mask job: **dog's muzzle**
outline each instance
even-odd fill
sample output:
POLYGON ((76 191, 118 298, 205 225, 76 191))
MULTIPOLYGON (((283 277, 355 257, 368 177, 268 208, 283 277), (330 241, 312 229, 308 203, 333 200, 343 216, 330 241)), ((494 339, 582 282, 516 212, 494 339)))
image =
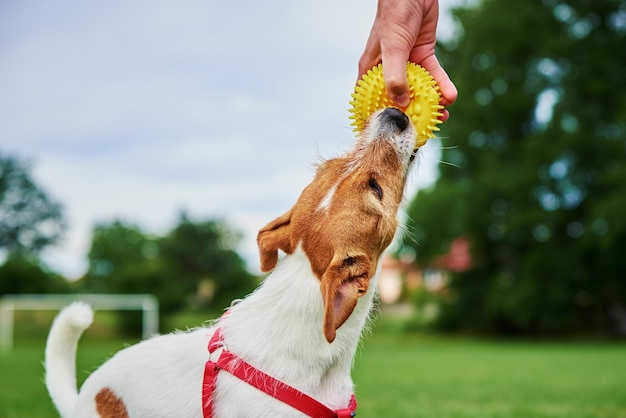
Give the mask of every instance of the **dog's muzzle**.
POLYGON ((396 129, 399 134, 408 128, 410 122, 408 116, 403 112, 399 109, 395 108, 386 108, 379 116, 381 123, 387 125, 392 126, 396 129))

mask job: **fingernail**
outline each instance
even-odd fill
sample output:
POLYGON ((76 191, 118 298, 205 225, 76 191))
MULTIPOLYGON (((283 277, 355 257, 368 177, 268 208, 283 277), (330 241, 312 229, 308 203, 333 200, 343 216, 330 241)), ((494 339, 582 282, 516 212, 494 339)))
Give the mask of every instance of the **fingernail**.
POLYGON ((400 108, 404 109, 409 106, 410 102, 410 99, 408 94, 402 94, 402 95, 394 97, 394 101, 400 108))

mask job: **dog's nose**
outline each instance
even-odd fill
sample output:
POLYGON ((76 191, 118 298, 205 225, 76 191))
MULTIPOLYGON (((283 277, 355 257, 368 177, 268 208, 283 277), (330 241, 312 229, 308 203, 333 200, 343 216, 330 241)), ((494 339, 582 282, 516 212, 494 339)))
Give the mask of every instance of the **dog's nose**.
POLYGON ((408 127, 409 123, 409 119, 404 112, 396 108, 386 108, 380 115, 380 119, 381 123, 388 123, 393 125, 400 132, 404 131, 408 127))

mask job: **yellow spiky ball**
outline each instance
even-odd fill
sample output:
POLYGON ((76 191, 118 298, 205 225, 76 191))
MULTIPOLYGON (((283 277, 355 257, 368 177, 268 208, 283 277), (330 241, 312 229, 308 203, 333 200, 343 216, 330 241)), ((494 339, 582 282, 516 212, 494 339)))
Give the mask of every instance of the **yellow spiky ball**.
MULTIPOLYGON (((411 62, 407 62, 407 73, 409 85, 410 104, 404 111, 413 123, 417 133, 415 148, 419 148, 426 143, 428 139, 435 137, 433 131, 439 131, 438 124, 442 123, 440 119, 443 106, 439 105, 441 97, 438 86, 432 76, 423 67, 411 62)), ((350 117, 354 131, 358 133, 362 132, 369 117, 378 110, 389 107, 397 107, 387 95, 384 82, 382 64, 380 64, 367 71, 355 87, 351 102, 350 117)))

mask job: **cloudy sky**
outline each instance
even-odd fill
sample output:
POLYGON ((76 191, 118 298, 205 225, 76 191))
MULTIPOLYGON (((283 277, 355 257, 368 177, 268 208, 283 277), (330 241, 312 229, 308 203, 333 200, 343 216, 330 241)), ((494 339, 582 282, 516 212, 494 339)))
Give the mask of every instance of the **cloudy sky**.
MULTIPOLYGON (((120 218, 159 235, 173 227, 181 210, 185 210, 196 220, 220 217, 245 236, 240 248, 252 271, 257 271, 255 236, 259 228, 288 209, 313 175, 313 166, 320 157, 332 157, 348 147, 354 138, 348 117, 348 104, 361 54, 375 14, 376 0, 158 1, 97 1, 59 0, 52 2, 17 0, 0 3, 0 152, 28 161, 36 182, 55 200, 62 203, 68 226, 63 242, 44 253, 48 266, 72 278, 84 274, 93 224, 120 218)), ((435 178, 440 142, 429 141, 413 177, 409 194, 435 178)), ((450 35, 453 26, 446 9, 452 1, 441 0, 440 36, 450 35)))

